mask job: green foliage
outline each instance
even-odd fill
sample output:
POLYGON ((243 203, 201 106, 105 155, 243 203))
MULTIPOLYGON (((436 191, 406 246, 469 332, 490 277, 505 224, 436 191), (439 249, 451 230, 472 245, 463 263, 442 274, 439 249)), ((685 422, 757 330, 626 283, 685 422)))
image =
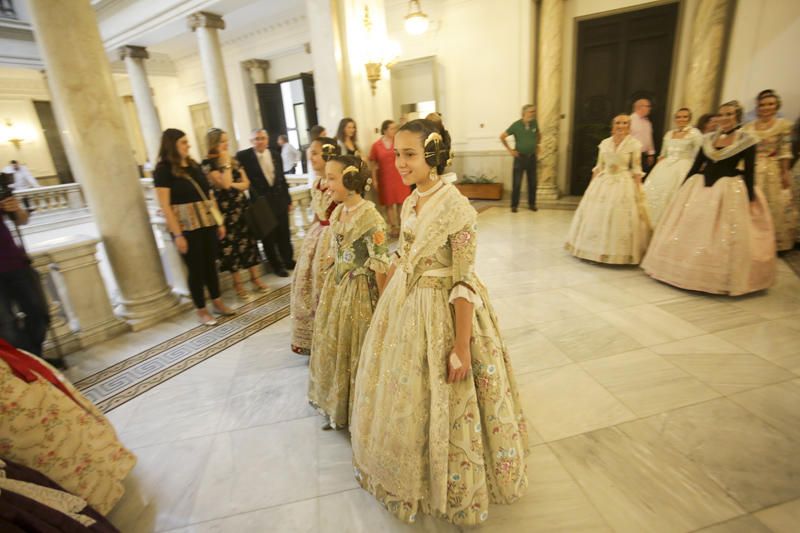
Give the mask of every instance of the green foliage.
POLYGON ((488 176, 485 174, 481 174, 479 175, 463 175, 457 183, 468 184, 475 184, 496 183, 496 176, 488 176))

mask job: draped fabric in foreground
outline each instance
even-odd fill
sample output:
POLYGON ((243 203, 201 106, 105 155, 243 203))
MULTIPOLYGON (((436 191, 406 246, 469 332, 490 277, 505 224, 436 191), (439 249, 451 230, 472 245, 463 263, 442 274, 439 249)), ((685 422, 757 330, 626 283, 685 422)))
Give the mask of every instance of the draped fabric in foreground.
POLYGON ((475 525, 487 520, 489 503, 511 503, 520 497, 527 486, 526 459, 528 447, 527 432, 510 363, 486 290, 474 272, 476 213, 467 200, 450 184, 430 197, 418 219, 414 210, 419 195, 413 193, 405 202, 402 216, 403 224, 397 268, 377 306, 362 352, 355 385, 356 389, 351 428, 356 476, 360 484, 403 521, 414 522, 418 511, 438 516, 460 525, 475 525), (454 316, 451 300, 464 297, 475 305, 471 347, 472 373, 466 380, 453 384, 446 383, 447 359, 455 341, 454 316))

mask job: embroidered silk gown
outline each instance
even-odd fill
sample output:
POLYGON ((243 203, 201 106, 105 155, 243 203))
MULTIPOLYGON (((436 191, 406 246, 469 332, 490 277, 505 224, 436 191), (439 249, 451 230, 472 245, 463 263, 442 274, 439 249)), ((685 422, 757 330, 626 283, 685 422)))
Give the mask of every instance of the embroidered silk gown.
POLYGON ((430 197, 417 217, 415 207, 419 196, 416 191, 405 201, 396 269, 381 298, 364 342, 355 387, 355 399, 350 430, 357 481, 401 520, 414 523, 418 513, 432 514, 459 525, 478 525, 488 518, 489 503, 511 503, 520 497, 527 486, 526 459, 528 447, 527 431, 510 362, 486 289, 474 272, 476 245, 476 211, 450 183, 430 197), (463 297, 474 304, 471 346, 472 368, 467 380, 447 384, 448 359, 455 341, 453 300, 463 297))
MULTIPOLYGON (((797 228, 797 213, 793 204, 791 188, 784 190, 782 185, 781 172, 781 161, 785 159, 791 160, 791 124, 787 119, 777 118, 770 129, 760 130, 756 128, 757 121, 751 122, 744 126, 744 130, 758 140, 756 151, 755 185, 762 191, 765 196, 771 215, 775 233, 776 247, 779 252, 791 249, 794 245, 797 228)), ((793 193, 800 194, 800 190, 793 193)))
POLYGON ((646 273, 656 279, 678 287, 716 294, 739 295, 767 288, 774 282, 776 271, 775 242, 770 213, 763 195, 754 182, 756 139, 745 132, 739 131, 732 145, 719 149, 714 146, 720 133, 705 135, 703 146, 689 172, 689 177, 665 212, 655 234, 642 266, 646 273))
POLYGON ((610 136, 599 144, 598 162, 593 171, 598 173, 591 181, 575 213, 568 235, 566 248, 573 256, 607 264, 639 264, 649 243, 651 229, 642 192, 633 175, 641 173, 641 142, 628 135, 617 147, 610 136))
POLYGON ((389 267, 388 249, 385 223, 372 202, 367 202, 354 212, 350 220, 342 223, 343 206, 338 206, 331 215, 332 243, 335 263, 326 274, 315 321, 309 369, 309 401, 328 418, 332 427, 343 427, 348 425, 353 400, 354 382, 358 365, 360 349, 378 299, 378 291, 375 272, 385 273, 389 267))
POLYGON ((309 355, 312 341, 314 317, 318 299, 318 292, 313 289, 321 287, 323 273, 322 262, 316 259, 317 251, 323 236, 329 230, 329 217, 335 204, 325 192, 326 188, 323 177, 317 175, 311 189, 311 202, 315 215, 315 220, 307 231, 301 246, 293 276, 290 309, 292 320, 292 336, 291 347, 294 352, 303 355, 309 355))
POLYGON ((648 175, 643 187, 651 223, 655 227, 658 223, 664 210, 669 204, 684 181, 689 170, 703 141, 702 135, 698 129, 690 128, 684 137, 677 139, 672 137, 678 130, 669 131, 664 135, 661 154, 662 159, 657 163, 648 175))

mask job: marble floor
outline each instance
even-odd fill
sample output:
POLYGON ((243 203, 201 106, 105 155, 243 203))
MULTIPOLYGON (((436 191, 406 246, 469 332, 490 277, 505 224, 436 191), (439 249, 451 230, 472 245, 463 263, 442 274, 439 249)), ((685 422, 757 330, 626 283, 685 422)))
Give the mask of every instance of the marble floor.
MULTIPOLYGON (((717 297, 683 291, 655 282, 634 267, 605 267, 571 258, 562 247, 572 213, 558 210, 514 213, 493 207, 480 215, 478 272, 486 282, 511 354, 534 444, 527 468, 531 486, 525 498, 511 506, 492 506, 484 532, 526 532, 795 532, 800 521, 800 279, 781 262, 777 284, 766 293, 736 298, 717 297)), ((320 431, 322 419, 305 403, 307 360, 289 351, 289 321, 283 320, 118 408, 109 415, 127 446, 138 455, 138 464, 126 483, 127 492, 109 518, 124 532, 342 532, 457 531, 444 522, 427 518, 412 527, 399 523, 353 481, 347 433, 320 431)), ((125 348, 113 342, 93 349, 91 367, 125 348)))

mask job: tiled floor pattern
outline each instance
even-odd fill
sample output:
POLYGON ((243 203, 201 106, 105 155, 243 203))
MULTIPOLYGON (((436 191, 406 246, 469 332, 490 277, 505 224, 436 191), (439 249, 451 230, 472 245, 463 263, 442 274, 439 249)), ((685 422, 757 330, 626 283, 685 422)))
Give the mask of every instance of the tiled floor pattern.
MULTIPOLYGON (((512 506, 492 506, 485 532, 522 532, 796 532, 800 517, 800 280, 781 262, 777 285, 764 293, 738 298, 717 297, 679 290, 653 281, 636 268, 600 266, 572 258, 561 248, 572 215, 569 211, 511 212, 494 207, 480 215, 478 271, 486 282, 511 354, 534 444, 528 463, 530 489, 524 498, 512 506)), ((400 524, 353 480, 347 433, 320 431, 322 420, 306 403, 307 360, 290 352, 288 318, 252 336, 109 413, 124 442, 138 454, 139 463, 127 481, 127 492, 110 517, 123 532, 352 532, 457 531, 444 522, 427 518, 412 527, 400 524)), ((100 349, 94 353, 96 365, 103 355, 100 349)))

